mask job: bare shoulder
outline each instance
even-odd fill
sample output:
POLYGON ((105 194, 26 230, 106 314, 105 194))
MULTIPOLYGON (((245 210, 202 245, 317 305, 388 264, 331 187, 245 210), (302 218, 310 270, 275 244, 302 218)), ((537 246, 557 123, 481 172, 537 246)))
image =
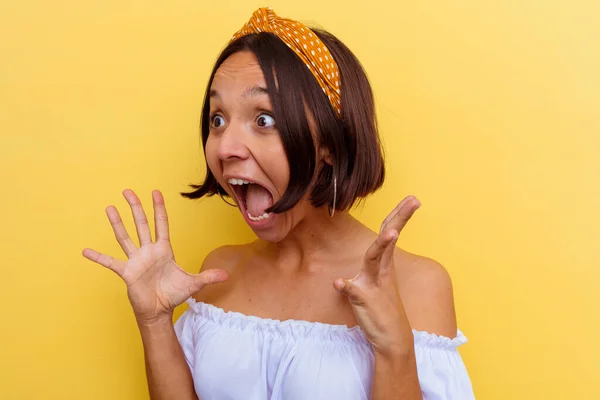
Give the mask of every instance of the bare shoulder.
POLYGON ((206 286, 199 292, 193 296, 197 301, 201 301, 206 303, 213 304, 223 297, 228 295, 231 291, 237 278, 236 270, 239 266, 247 251, 244 245, 228 245, 219 247, 211 251, 204 259, 200 272, 212 269, 221 269, 225 271, 229 274, 229 280, 225 282, 206 286))
POLYGON ((454 305, 452 281, 446 269, 438 262, 430 258, 409 253, 401 249, 397 248, 394 255, 402 301, 412 328, 416 330, 423 331, 452 338, 456 337, 457 331, 456 315, 454 305))
POLYGON ((205 258, 202 265, 201 270, 205 270, 217 268, 230 272, 235 266, 243 255, 244 251, 244 245, 226 245, 213 249, 205 258))

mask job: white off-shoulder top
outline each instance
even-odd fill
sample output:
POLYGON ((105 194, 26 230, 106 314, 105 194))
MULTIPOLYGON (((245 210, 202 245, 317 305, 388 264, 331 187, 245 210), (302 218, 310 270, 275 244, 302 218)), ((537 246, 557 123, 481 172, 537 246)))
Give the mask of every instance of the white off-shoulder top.
MULTIPOLYGON (((201 400, 369 400, 374 368, 374 356, 372 348, 359 326, 353 327, 295 320, 278 321, 226 311, 212 305, 196 301, 192 298, 187 301, 190 308, 176 321, 175 329, 193 377, 196 392, 201 400)), ((457 348, 468 341, 459 330, 455 339, 413 330, 418 374, 424 400, 468 400, 474 397, 469 377, 457 348)))

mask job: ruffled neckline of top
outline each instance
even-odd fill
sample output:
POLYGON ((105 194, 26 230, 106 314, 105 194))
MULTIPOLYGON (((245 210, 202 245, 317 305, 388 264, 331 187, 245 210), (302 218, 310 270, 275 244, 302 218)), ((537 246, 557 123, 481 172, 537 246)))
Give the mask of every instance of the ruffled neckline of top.
MULTIPOLYGON (((360 326, 349 327, 345 325, 338 325, 290 319, 284 321, 248 315, 233 311, 227 311, 211 304, 197 301, 192 297, 186 301, 192 311, 204 319, 222 327, 244 331, 257 333, 296 340, 327 341, 343 342, 371 346, 360 326)), ((453 350, 467 342, 467 339, 459 329, 455 338, 451 338, 413 329, 415 346, 453 350)))

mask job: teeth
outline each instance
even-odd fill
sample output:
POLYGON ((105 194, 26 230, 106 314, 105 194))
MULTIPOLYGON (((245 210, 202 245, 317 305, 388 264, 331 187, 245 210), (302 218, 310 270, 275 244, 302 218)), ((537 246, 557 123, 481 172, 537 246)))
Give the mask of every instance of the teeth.
POLYGON ((266 219, 270 217, 271 213, 264 213, 263 215, 256 217, 252 216, 248 211, 247 214, 250 220, 255 221, 260 221, 266 219))
MULTIPOLYGON (((230 178, 228 181, 229 184, 234 185, 245 185, 250 184, 250 181, 242 179, 234 178, 230 178)), ((248 218, 253 221, 261 221, 266 219, 270 217, 271 213, 264 213, 263 215, 255 217, 249 213, 251 212, 247 212, 248 218)))
POLYGON ((240 185, 249 184, 250 182, 246 180, 240 179, 232 178, 227 181, 232 185, 240 185))

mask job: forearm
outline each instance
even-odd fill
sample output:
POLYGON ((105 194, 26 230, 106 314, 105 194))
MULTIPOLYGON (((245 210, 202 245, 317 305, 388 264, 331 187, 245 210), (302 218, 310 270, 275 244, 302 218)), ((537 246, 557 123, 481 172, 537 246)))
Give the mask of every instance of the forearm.
POLYGON ((150 323, 137 322, 142 338, 144 349, 146 371, 150 397, 153 400, 198 400, 194 389, 192 376, 174 329, 171 318, 167 317, 150 323))
POLYGON ((418 379, 414 349, 409 351, 404 351, 393 354, 375 354, 375 359, 374 378, 372 386, 371 395, 371 400, 422 400, 422 394, 418 379))

